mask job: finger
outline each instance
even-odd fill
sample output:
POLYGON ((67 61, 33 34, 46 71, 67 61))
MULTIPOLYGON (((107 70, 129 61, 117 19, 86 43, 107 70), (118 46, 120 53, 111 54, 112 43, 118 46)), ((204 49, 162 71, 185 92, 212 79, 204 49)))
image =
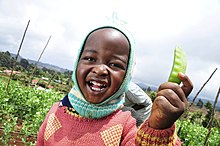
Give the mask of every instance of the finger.
POLYGON ((186 97, 190 94, 193 88, 193 86, 192 82, 187 75, 184 74, 180 72, 179 74, 178 72, 178 77, 179 77, 183 84, 181 87, 183 91, 184 92, 186 97))
POLYGON ((179 98, 182 102, 186 103, 187 102, 184 91, 182 89, 178 84, 169 82, 167 82, 162 84, 161 84, 158 91, 162 90, 169 89, 173 90, 177 95, 176 99, 177 98, 179 98))
POLYGON ((179 108, 184 109, 185 105, 186 102, 182 101, 180 97, 179 99, 179 97, 174 90, 170 89, 166 89, 159 91, 157 94, 157 96, 162 96, 166 98, 166 100, 168 100, 170 104, 176 108, 179 108))
POLYGON ((160 112, 160 116, 161 114, 160 118, 163 114, 164 117, 167 113, 171 113, 173 112, 175 107, 167 100, 165 96, 157 96, 154 101, 153 106, 153 110, 155 107, 158 111, 159 108, 160 112))

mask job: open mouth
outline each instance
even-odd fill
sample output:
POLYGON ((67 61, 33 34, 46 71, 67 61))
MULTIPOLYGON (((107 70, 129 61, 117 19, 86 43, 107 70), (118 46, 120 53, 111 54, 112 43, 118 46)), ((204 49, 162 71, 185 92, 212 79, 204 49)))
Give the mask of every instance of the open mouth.
POLYGON ((101 83, 96 81, 89 81, 88 84, 92 91, 99 92, 105 89, 107 86, 105 83, 101 83))

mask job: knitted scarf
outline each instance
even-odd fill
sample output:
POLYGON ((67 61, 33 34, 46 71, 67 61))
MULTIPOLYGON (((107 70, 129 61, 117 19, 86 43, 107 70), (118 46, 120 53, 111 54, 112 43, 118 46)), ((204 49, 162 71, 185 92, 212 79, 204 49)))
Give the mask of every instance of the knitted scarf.
POLYGON ((101 105, 103 106, 98 106, 97 104, 93 104, 88 102, 78 94, 80 92, 77 92, 75 88, 72 88, 68 95, 69 100, 73 108, 83 117, 95 119, 100 118, 107 116, 118 109, 121 108, 124 102, 124 94, 123 94, 119 97, 114 100, 113 100, 107 104, 101 105))
POLYGON ((112 20, 110 23, 108 20, 108 24, 94 29, 89 33, 86 36, 81 46, 78 51, 78 54, 75 61, 72 77, 73 83, 74 81, 74 86, 71 90, 68 95, 68 98, 71 104, 76 111, 83 117, 95 119, 104 117, 112 113, 118 109, 123 106, 124 100, 124 92, 127 91, 129 83, 131 79, 132 72, 135 61, 134 60, 134 40, 132 36, 128 31, 125 26, 121 24, 118 20, 112 20), (87 101, 86 100, 80 90, 77 80, 76 75, 76 71, 79 59, 83 49, 84 43, 85 45, 86 40, 91 33, 97 30, 103 28, 112 28, 118 30, 124 34, 128 40, 130 45, 130 51, 128 63, 128 67, 123 81, 121 85, 117 91, 110 97, 104 101, 100 103, 96 104, 93 104, 87 101))

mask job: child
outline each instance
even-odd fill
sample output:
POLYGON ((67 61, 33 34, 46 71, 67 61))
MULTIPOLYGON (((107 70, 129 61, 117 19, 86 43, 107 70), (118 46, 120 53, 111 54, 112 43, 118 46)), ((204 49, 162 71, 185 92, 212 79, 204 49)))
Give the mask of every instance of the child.
POLYGON ((105 26, 97 28, 89 33, 83 42, 82 46, 79 50, 78 56, 75 63, 72 77, 74 86, 69 93, 63 100, 53 105, 40 128, 37 141, 37 146, 48 145, 71 146, 69 145, 80 146, 103 146, 118 145, 122 146, 143 145, 180 145, 181 143, 175 133, 175 122, 185 110, 187 102, 186 98, 192 90, 192 84, 187 75, 179 74, 179 78, 183 81, 183 86, 181 87, 173 83, 165 83, 160 86, 158 93, 152 108, 152 112, 148 120, 146 121, 137 129, 136 125, 136 121, 131 115, 130 111, 122 111, 124 100, 124 94, 128 87, 131 77, 132 70, 134 62, 134 54, 133 41, 126 29, 114 26, 105 26))
POLYGON ((127 110, 131 111, 132 115, 136 120, 136 125, 138 126, 146 120, 149 116, 151 111, 152 105, 152 101, 151 99, 138 85, 131 81, 128 88, 128 91, 125 92, 125 101, 124 106, 122 110, 127 110))

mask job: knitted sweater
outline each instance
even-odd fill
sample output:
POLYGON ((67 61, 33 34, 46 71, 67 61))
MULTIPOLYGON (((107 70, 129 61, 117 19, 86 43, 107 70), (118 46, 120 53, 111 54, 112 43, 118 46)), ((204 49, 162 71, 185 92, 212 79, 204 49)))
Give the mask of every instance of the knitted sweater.
POLYGON ((39 130, 37 142, 37 146, 74 146, 106 146, 119 146, 146 145, 179 145, 181 144, 178 138, 175 133, 175 125, 168 129, 162 130, 156 130, 149 127, 147 121, 141 125, 139 129, 137 129, 135 120, 128 111, 124 112, 122 110, 118 110, 110 115, 106 117, 99 119, 90 119, 81 117, 75 114, 66 106, 59 106, 60 102, 55 103, 49 112, 39 130))

